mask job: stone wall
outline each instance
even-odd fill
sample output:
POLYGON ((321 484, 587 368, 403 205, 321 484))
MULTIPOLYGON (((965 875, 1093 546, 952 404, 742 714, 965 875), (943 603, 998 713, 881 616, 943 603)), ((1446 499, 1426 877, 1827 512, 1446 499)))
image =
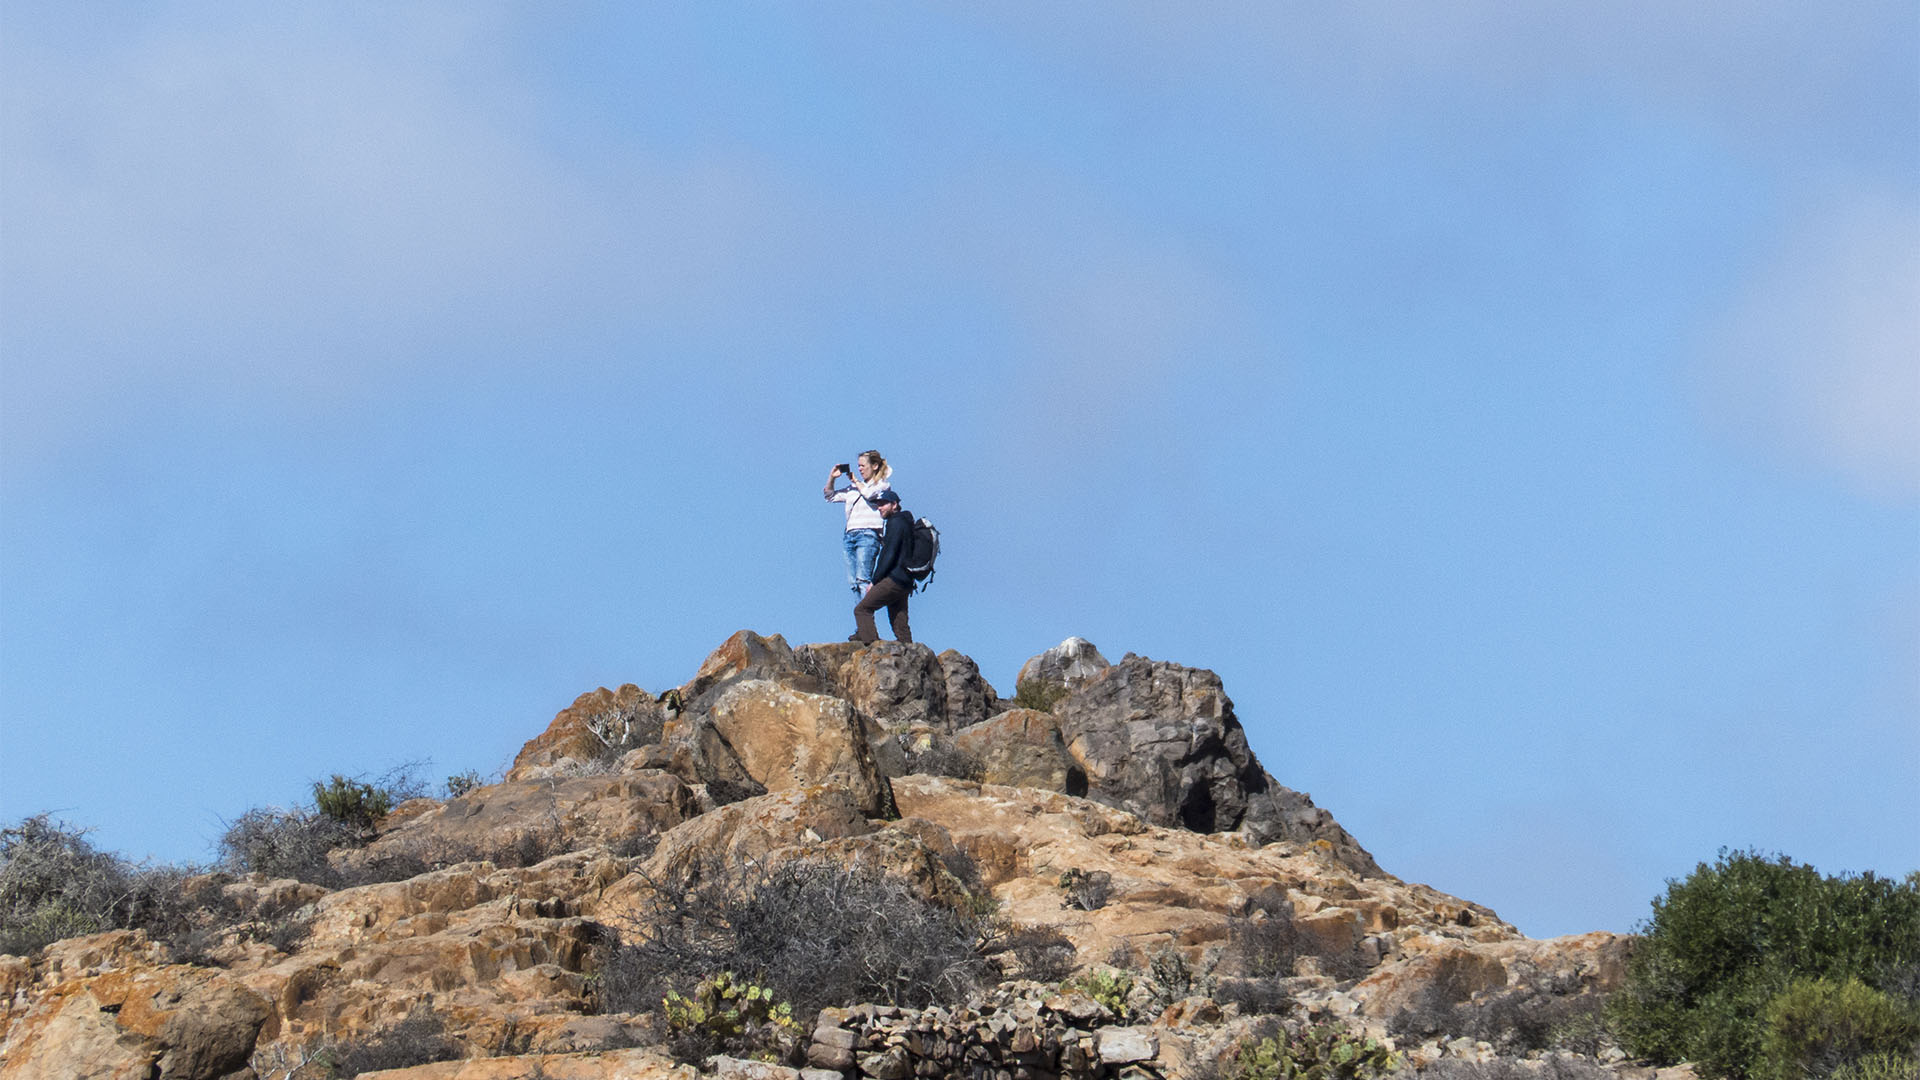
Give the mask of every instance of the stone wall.
POLYGON ((1069 991, 1040 996, 997 994, 972 1007, 909 1009, 872 1005, 821 1011, 808 1053, 810 1066, 846 1078, 866 1077, 875 1080, 907 1080, 914 1077, 956 1077, 983 1080, 1035 1080, 1160 1077, 1166 1075, 1158 1034, 1152 1027, 1122 1025, 1109 1009, 1082 993, 1069 991))

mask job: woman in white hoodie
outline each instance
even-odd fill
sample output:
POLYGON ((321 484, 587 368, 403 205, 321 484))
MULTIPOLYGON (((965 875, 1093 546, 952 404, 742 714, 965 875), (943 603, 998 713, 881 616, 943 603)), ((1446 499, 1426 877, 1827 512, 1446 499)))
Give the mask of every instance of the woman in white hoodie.
POLYGON ((822 491, 826 501, 845 503, 845 533, 843 541, 851 587, 858 594, 864 596, 871 583, 871 575, 879 548, 884 518, 870 501, 875 494, 890 487, 892 469, 877 450, 868 450, 857 457, 858 479, 849 477, 850 485, 843 489, 835 489, 835 480, 849 473, 845 465, 835 464, 822 491))

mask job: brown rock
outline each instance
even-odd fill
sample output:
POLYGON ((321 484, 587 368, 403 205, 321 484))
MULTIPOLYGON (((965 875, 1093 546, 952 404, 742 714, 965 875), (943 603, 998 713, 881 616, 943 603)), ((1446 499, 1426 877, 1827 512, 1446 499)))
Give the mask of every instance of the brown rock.
POLYGON ((845 788, 865 814, 876 817, 890 814, 892 806, 886 783, 875 767, 869 741, 875 734, 859 712, 841 698, 796 691, 767 680, 745 680, 734 684, 710 705, 714 729, 726 740, 749 775, 771 793, 822 784, 845 788))
MULTIPOLYGON (((760 858, 777 849, 800 845, 816 847, 827 840, 868 834, 876 830, 843 787, 816 787, 785 790, 726 806, 692 820, 664 834, 645 868, 645 875, 656 881, 679 881, 689 868, 704 858, 719 858, 733 865, 760 858)), ((609 896, 643 886, 642 882, 624 882, 609 891, 609 896)))
POLYGON ((0 1079, 17 1080, 59 1077, 147 1080, 216 1080, 243 1069, 271 1012, 267 1002, 225 973, 178 966, 110 972, 63 984, 51 991, 11 1030, 0 1048, 0 1079))
POLYGON ((699 713, 710 707, 712 698, 735 682, 750 679, 770 680, 815 692, 820 691, 819 673, 813 669, 811 661, 797 655, 779 634, 766 638, 747 629, 733 635, 703 662, 694 679, 680 689, 685 709, 688 713, 699 713))
POLYGON ((1010 710, 953 735, 955 747, 981 760, 984 771, 983 782, 1018 787, 1031 787, 1077 795, 1087 795, 1087 775, 1068 753, 1056 716, 1046 712, 1021 708, 1010 710))
POLYGON ((603 687, 579 696, 571 705, 557 714, 544 732, 524 745, 505 777, 509 781, 532 780, 564 773, 567 767, 594 760, 606 750, 608 744, 590 729, 596 718, 609 714, 619 714, 633 717, 644 726, 649 719, 656 725, 663 718, 660 708, 646 692, 631 683, 611 691, 603 687))
POLYGON ((632 838, 657 834, 700 813, 700 802, 682 778, 661 770, 643 769, 630 772, 506 782, 477 789, 386 830, 367 847, 339 852, 334 862, 344 865, 376 865, 387 859, 412 858, 427 870, 476 860, 502 864, 530 864, 559 853, 597 845, 617 845, 632 838))
POLYGON ((1482 991, 1504 987, 1507 981, 1507 972, 1498 958, 1465 945, 1451 944, 1383 967, 1354 987, 1350 995, 1360 1001, 1365 1015, 1387 1020, 1404 1008, 1417 1007, 1432 986, 1445 988, 1451 999, 1446 1004, 1456 1003, 1482 991))
POLYGON ((867 644, 849 642, 809 645, 800 651, 814 661, 830 682, 829 691, 846 700, 886 731, 899 731, 922 725, 941 732, 951 730, 947 698, 947 679, 940 661, 924 644, 883 641, 867 644))

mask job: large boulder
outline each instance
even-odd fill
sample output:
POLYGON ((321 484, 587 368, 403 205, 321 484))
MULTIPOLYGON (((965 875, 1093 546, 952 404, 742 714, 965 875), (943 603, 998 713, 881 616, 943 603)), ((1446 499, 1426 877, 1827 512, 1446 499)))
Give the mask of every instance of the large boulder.
POLYGON ((662 769, 639 768, 628 771, 505 782, 476 789, 387 826, 367 847, 336 850, 332 861, 343 870, 415 862, 424 870, 480 859, 505 864, 530 864, 557 853, 601 845, 617 847, 662 832, 700 813, 704 807, 685 779, 662 769))
POLYGON ((768 679, 735 682, 709 707, 713 729, 726 741, 749 776, 771 792, 825 784, 845 789, 864 813, 875 817, 892 816, 892 802, 886 781, 876 767, 870 743, 877 736, 866 717, 843 698, 793 690, 768 679))
POLYGON ((828 787, 793 788, 730 804, 696 818, 664 834, 641 874, 609 891, 609 903, 618 908, 621 896, 654 882, 682 881, 701 864, 714 861, 735 867, 764 857, 778 849, 870 834, 877 828, 843 789, 828 787))
POLYGON ((267 1000, 224 972, 181 966, 110 971, 57 986, 42 996, 0 1044, 0 1079, 19 1080, 59 1077, 108 1080, 218 1080, 241 1073, 273 1012, 267 1000))
POLYGON ((678 688, 684 711, 690 715, 704 712, 735 683, 746 681, 771 681, 809 692, 823 692, 825 686, 816 661, 803 650, 795 650, 779 635, 763 636, 748 629, 737 632, 705 659, 692 681, 678 688))

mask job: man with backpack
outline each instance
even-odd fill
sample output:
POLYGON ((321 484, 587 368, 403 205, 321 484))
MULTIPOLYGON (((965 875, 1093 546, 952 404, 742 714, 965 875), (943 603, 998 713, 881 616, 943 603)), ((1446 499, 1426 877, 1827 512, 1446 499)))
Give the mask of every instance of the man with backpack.
POLYGON ((901 508, 898 495, 890 490, 881 490, 869 499, 883 518, 881 545, 873 567, 871 588, 854 606, 857 631, 848 640, 869 643, 879 640, 873 615, 881 606, 886 608, 895 638, 902 643, 912 643, 908 617, 908 601, 914 587, 915 577, 910 569, 914 536, 914 519, 901 508))

